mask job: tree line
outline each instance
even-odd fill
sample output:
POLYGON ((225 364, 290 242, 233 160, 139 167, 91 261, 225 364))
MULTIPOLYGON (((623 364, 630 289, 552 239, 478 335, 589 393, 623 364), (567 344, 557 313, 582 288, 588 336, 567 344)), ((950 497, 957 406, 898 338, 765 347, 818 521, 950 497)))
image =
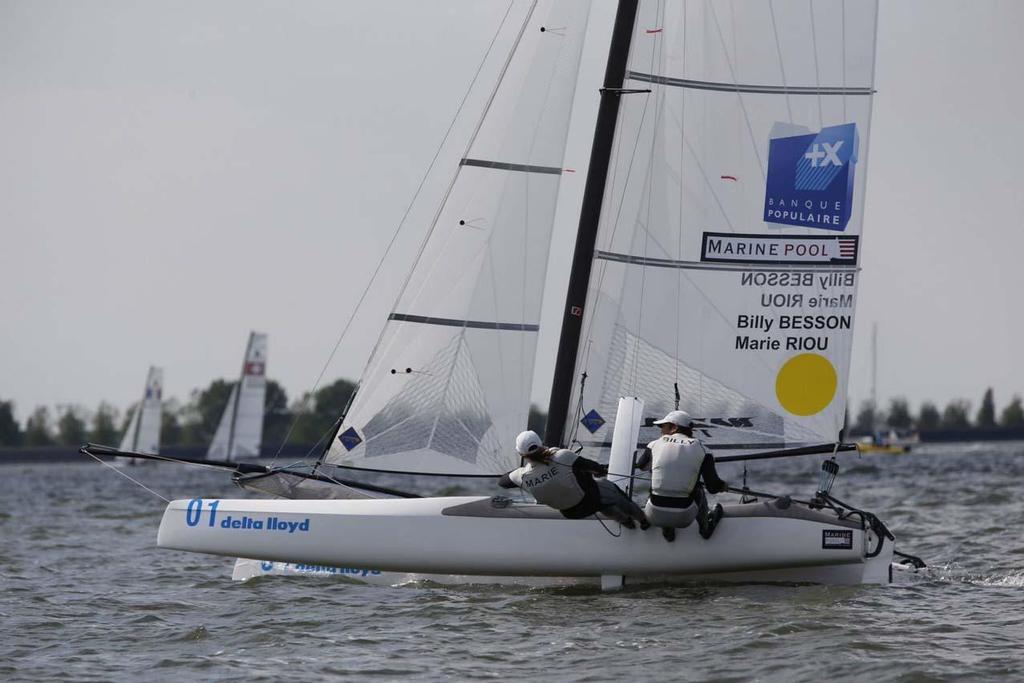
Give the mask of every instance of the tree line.
MULTIPOLYGON (((37 407, 22 425, 15 419, 13 402, 0 400, 0 446, 77 446, 87 442, 117 446, 138 404, 131 405, 123 414, 105 400, 92 412, 79 405, 61 405, 52 410, 46 406, 37 407)), ((915 415, 906 398, 893 397, 884 411, 869 401, 862 402, 852 423, 847 415, 847 422, 857 434, 884 429, 928 431, 944 429, 997 428, 1024 428, 1024 406, 1020 395, 1015 395, 1001 410, 997 410, 992 388, 984 392, 979 409, 975 413, 968 399, 953 399, 942 410, 933 402, 923 401, 915 415)), ((348 379, 341 379, 290 402, 284 387, 274 380, 268 380, 265 405, 263 444, 274 445, 284 443, 290 429, 289 443, 313 444, 326 436, 350 400, 355 384, 348 379)), ((163 402, 161 442, 163 446, 204 446, 210 444, 235 382, 217 379, 204 389, 194 389, 183 404, 173 397, 163 402)), ((529 427, 543 433, 546 416, 537 406, 531 406, 529 427)))
MULTIPOLYGON (((955 399, 946 404, 942 411, 934 402, 924 401, 914 415, 906 398, 898 397, 890 399, 887 410, 880 409, 870 401, 862 402, 851 426, 854 432, 867 433, 882 429, 928 431, 944 429, 999 428, 1024 428, 1024 406, 1020 395, 1015 395, 1001 410, 997 410, 992 387, 984 392, 979 409, 975 413, 969 400, 955 399)), ((846 424, 851 424, 848 416, 846 424)))
MULTIPOLYGON (((89 442, 117 447, 139 403, 131 405, 123 414, 110 403, 103 400, 93 411, 79 405, 58 405, 52 410, 47 406, 36 407, 22 425, 15 418, 13 401, 0 400, 0 447, 77 446, 89 442)), ((305 393, 292 402, 283 387, 276 381, 268 379, 265 402, 263 444, 274 445, 283 444, 287 434, 290 443, 315 444, 332 428, 351 398, 355 384, 347 379, 340 379, 311 393, 305 393)), ((193 390, 184 404, 173 397, 163 400, 161 446, 205 446, 211 442, 235 382, 217 378, 205 388, 193 390)))

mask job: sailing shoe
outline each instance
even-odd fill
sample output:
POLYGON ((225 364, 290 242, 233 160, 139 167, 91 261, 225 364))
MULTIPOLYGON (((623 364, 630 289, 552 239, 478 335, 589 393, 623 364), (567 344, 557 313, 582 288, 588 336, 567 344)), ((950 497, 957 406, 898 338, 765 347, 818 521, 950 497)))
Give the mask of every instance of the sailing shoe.
POLYGON ((706 540, 710 539, 723 515, 724 511, 721 504, 716 504, 714 510, 709 514, 706 522, 699 530, 700 536, 706 540))
POLYGON ((675 529, 670 527, 662 527, 662 534, 666 541, 671 542, 675 540, 676 536, 675 529))
POLYGON ((644 531, 645 531, 650 528, 651 524, 646 518, 645 518, 641 520, 640 525, 640 529, 644 531))

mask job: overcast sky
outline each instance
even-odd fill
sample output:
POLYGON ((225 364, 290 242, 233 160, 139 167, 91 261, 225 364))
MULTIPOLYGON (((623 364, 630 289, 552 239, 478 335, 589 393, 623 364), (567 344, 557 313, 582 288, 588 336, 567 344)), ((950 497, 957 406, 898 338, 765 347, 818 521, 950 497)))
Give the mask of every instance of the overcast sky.
MULTIPOLYGON (((249 329, 270 333, 269 372, 294 396, 311 387, 454 113, 505 8, 505 1, 397 2, 63 2, 0 0, 0 399, 14 399, 22 419, 35 405, 80 404, 92 409, 104 398, 123 408, 140 396, 149 363, 165 367, 167 395, 181 398, 214 378, 236 376, 249 329)), ((853 406, 870 394, 870 327, 879 323, 879 396, 905 395, 913 402, 968 397, 976 406, 985 387, 994 386, 999 406, 1024 387, 1020 347, 1024 329, 1018 299, 1024 290, 1021 171, 1024 141, 1017 131, 1024 102, 1024 2, 902 0, 883 2, 879 19, 877 89, 871 135, 861 283, 850 393, 853 406)), ((593 11, 566 166, 585 169, 613 6, 605 1, 593 11)), ((376 287, 326 377, 357 377, 400 282, 397 275, 376 287)), ((548 285, 562 296, 584 174, 566 175, 548 285)), ((534 398, 546 404, 562 301, 548 296, 543 321, 534 398)))

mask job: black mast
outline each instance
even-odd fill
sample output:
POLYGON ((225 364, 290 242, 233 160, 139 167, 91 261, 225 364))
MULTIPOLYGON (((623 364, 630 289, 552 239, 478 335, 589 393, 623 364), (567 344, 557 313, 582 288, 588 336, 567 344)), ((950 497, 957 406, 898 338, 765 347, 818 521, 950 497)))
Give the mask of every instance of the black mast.
POLYGON ((550 398, 544 442, 549 445, 562 445, 572 390, 582 324, 607 175, 612 149, 621 95, 638 4, 638 0, 620 0, 614 24, 597 118, 567 294, 550 398))

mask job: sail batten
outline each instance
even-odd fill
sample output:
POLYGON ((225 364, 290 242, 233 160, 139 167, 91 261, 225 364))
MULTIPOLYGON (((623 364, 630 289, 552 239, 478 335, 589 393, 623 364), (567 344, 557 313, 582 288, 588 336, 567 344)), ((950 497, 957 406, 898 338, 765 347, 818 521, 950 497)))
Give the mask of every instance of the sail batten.
POLYGON ((850 265, 828 264, 746 263, 735 265, 717 264, 698 261, 687 261, 600 251, 595 251, 595 259, 613 261, 638 266, 648 266, 652 267, 699 270, 754 271, 795 270, 794 265, 799 265, 800 270, 814 270, 820 272, 856 272, 860 268, 850 265))
POLYGON ((502 170, 558 175, 562 175, 562 169, 557 167, 544 166, 506 162, 464 158, 459 162, 463 166, 470 166, 502 170))
POLYGON ((868 88, 837 86, 803 86, 781 85, 763 85, 702 81, 662 76, 632 71, 628 75, 629 79, 645 82, 684 88, 729 92, 795 95, 845 95, 858 96, 871 95, 875 92, 873 88, 868 88))
POLYGON ((481 329, 487 329, 511 331, 539 331, 539 324, 493 322, 491 321, 465 320, 413 315, 397 313, 389 314, 389 320, 435 325, 481 329))

